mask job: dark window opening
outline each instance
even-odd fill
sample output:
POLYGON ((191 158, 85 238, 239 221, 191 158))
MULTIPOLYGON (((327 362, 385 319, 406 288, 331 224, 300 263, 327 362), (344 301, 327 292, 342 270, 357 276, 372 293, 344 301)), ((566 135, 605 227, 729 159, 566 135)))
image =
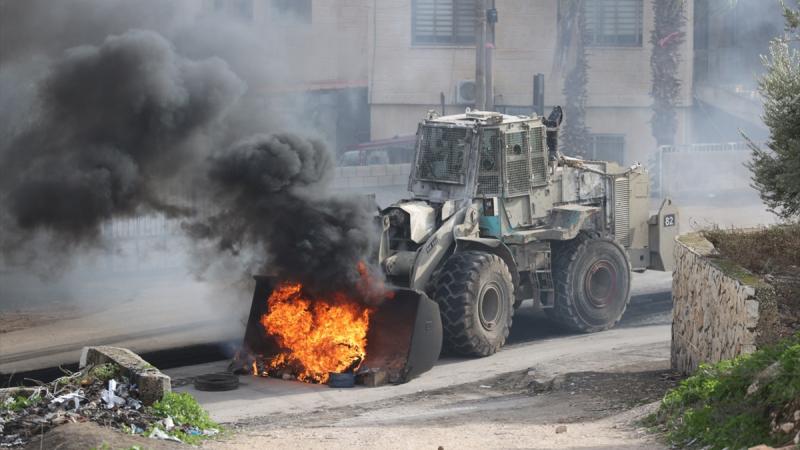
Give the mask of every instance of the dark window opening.
POLYGON ((643 40, 643 0, 584 0, 584 6, 586 27, 585 42, 587 46, 642 46, 643 40))
POLYGON ((253 21, 254 17, 254 0, 215 0, 211 3, 213 11, 224 14, 230 17, 247 21, 253 21))
POLYGON ((607 134, 592 134, 590 137, 590 145, 589 152, 587 156, 588 160, 601 161, 606 161, 615 162, 622 165, 625 158, 625 135, 607 134))
POLYGON ((476 39, 476 11, 477 5, 476 0, 413 0, 412 9, 412 36, 413 44, 432 45, 463 45, 474 44, 476 39))
POLYGON ((293 19, 301 23, 310 24, 312 21, 312 0, 272 0, 272 4, 273 20, 279 20, 288 17, 293 19))

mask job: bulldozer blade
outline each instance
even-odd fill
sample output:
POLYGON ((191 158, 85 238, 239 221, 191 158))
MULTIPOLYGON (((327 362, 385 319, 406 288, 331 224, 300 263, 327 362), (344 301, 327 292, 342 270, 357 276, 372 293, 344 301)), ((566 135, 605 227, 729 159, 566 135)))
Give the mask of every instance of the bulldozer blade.
MULTIPOLYGON (((393 297, 380 304, 371 315, 367 335, 366 357, 359 367, 359 372, 372 371, 384 371, 390 383, 403 383, 431 369, 439 357, 443 339, 441 319, 438 305, 425 294, 419 291, 408 289, 395 289, 393 297)), ((267 333, 260 321, 261 317, 268 312, 267 300, 277 282, 274 278, 263 276, 256 276, 256 285, 243 341, 243 349, 245 353, 265 357, 278 354, 281 349, 275 338, 267 333)))

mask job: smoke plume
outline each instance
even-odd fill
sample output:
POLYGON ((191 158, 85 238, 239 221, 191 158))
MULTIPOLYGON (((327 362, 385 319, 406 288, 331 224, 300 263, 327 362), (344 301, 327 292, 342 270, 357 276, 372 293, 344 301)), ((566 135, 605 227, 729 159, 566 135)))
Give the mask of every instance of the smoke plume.
POLYGON ((365 199, 325 195, 334 160, 322 142, 287 133, 303 129, 303 135, 318 136, 286 98, 278 104, 256 94, 298 81, 297 69, 307 55, 286 49, 285 37, 264 27, 256 27, 186 0, 144 0, 135 4, 119 0, 65 0, 61 2, 0 0, 0 102, 0 163, 5 170, 0 185, 1 256, 24 253, 30 261, 75 256, 79 248, 102 243, 102 226, 110 220, 156 214, 179 218, 202 260, 190 263, 205 269, 232 255, 240 272, 268 273, 304 283, 311 289, 357 291, 361 278, 358 267, 373 247, 372 209, 365 199))
POLYGON ((375 233, 369 202, 366 198, 330 196, 324 193, 333 165, 331 154, 321 142, 284 134, 258 135, 240 142, 227 151, 210 160, 209 178, 213 185, 215 203, 224 206, 220 212, 205 220, 196 221, 186 227, 193 238, 214 242, 218 250, 235 254, 254 249, 264 258, 255 262, 254 270, 276 276, 280 279, 301 282, 309 289, 316 292, 347 291, 369 299, 372 293, 364 293, 359 266, 373 249, 375 233))
POLYGON ((160 184, 179 173, 184 161, 192 158, 191 141, 222 116, 244 91, 244 85, 222 60, 215 58, 194 62, 177 55, 169 42, 153 31, 132 30, 121 35, 108 37, 100 46, 82 46, 71 49, 51 65, 38 90, 38 113, 28 129, 16 136, 2 154, 2 164, 7 174, 2 181, 3 205, 14 227, 23 232, 46 230, 65 240, 89 240, 97 238, 101 223, 114 217, 156 212, 173 215, 187 212, 169 203, 159 193, 160 184))

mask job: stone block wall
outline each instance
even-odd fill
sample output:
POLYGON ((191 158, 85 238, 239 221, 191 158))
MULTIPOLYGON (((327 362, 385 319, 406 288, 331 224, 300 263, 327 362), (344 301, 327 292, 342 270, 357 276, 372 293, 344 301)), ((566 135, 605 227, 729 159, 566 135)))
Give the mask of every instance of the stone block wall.
POLYGON ((673 276, 673 315, 671 357, 672 368, 686 374, 693 372, 702 363, 712 363, 749 353, 776 340, 775 329, 777 310, 773 288, 731 262, 717 257, 712 245, 697 233, 677 238, 675 248, 676 267, 673 276))
POLYGON ((333 184, 333 189, 340 189, 379 188, 395 186, 405 188, 408 184, 410 171, 411 169, 410 164, 392 164, 388 165, 382 165, 339 167, 335 169, 333 184))

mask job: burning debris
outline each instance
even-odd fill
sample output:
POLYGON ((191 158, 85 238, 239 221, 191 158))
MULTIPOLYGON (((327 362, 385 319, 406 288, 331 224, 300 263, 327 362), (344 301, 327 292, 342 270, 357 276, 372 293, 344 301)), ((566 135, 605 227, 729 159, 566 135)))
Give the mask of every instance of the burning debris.
POLYGON ((341 293, 334 293, 325 298, 313 298, 302 292, 302 285, 294 283, 282 283, 276 287, 267 301, 269 310, 260 320, 267 332, 275 336, 282 350, 269 361, 264 369, 258 371, 258 365, 254 361, 254 374, 261 374, 278 371, 288 371, 300 381, 326 383, 330 374, 356 370, 366 355, 366 338, 370 316, 373 309, 341 293))
MULTIPOLYGON (((143 435, 154 438, 182 441, 196 441, 201 436, 212 436, 219 433, 219 428, 204 416, 202 421, 186 420, 185 409, 165 408, 165 404, 173 400, 166 398, 150 407, 142 403, 138 386, 120 374, 119 368, 112 364, 102 364, 95 366, 89 366, 80 371, 60 378, 50 383, 31 388, 6 388, 0 397, 0 447, 20 447, 52 428, 62 424, 89 421, 114 428, 127 433, 143 435), (171 417, 169 409, 175 410, 171 414, 185 414, 179 417, 171 417)), ((180 394, 169 394, 183 400, 180 394)))
POLYGON ((242 349, 232 362, 231 369, 243 373, 316 383, 327 383, 333 387, 345 387, 341 379, 357 380, 368 387, 388 383, 402 383, 430 369, 438 358, 442 343, 442 332, 438 306, 423 293, 406 289, 382 289, 384 302, 370 304, 341 292, 333 292, 321 297, 306 290, 304 285, 291 282, 280 282, 268 277, 256 277, 257 282, 242 349))

